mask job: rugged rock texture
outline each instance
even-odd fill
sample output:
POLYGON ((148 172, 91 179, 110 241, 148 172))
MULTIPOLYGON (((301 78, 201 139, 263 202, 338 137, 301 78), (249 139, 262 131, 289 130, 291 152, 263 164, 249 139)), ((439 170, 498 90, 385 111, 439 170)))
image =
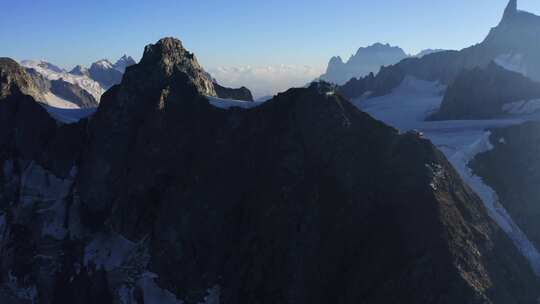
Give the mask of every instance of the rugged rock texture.
POLYGON ((540 249, 540 190, 537 183, 540 178, 540 122, 531 122, 520 125, 492 130, 490 139, 495 148, 477 156, 471 165, 475 173, 494 189, 499 197, 500 201, 509 212, 513 218, 529 237, 536 247, 540 249))
POLYGON ((39 89, 33 81, 32 79, 18 63, 13 60, 9 58, 4 58, 0 57, 0 98, 4 98, 12 94, 14 90, 19 91, 23 93, 34 97, 38 99, 43 97, 39 89))
POLYGON ((216 82, 213 83, 213 84, 218 98, 229 99, 247 101, 254 101, 253 96, 251 92, 248 88, 244 87, 243 87, 236 89, 224 87, 220 85, 216 82))
POLYGON ((385 44, 377 43, 367 47, 358 49, 357 53, 349 58, 349 60, 345 63, 339 56, 331 58, 325 74, 321 75, 320 79, 326 81, 337 84, 342 85, 351 79, 365 76, 369 74, 378 72, 382 66, 387 66, 395 64, 409 56, 400 48, 385 44))
POLYGON ((188 77, 189 82, 193 84, 199 93, 206 96, 213 96, 218 97, 214 89, 213 82, 208 73, 205 72, 199 64, 194 54, 190 53, 184 48, 179 40, 174 38, 164 38, 154 45, 150 45, 145 48, 144 54, 139 65, 153 68, 149 79, 155 80, 159 83, 165 80, 169 80, 178 74, 182 74, 182 77, 188 77), (156 70, 154 67, 160 67, 156 70))
POLYGON ((0 186, 3 190, 0 199, 0 299, 36 300, 40 303, 150 303, 158 297, 160 303, 211 303, 209 299, 218 299, 221 303, 533 303, 540 295, 539 283, 527 263, 486 214, 481 202, 463 183, 444 157, 430 142, 413 134, 403 135, 364 114, 328 86, 316 85, 283 93, 263 105, 249 109, 221 109, 208 104, 209 86, 192 54, 184 50, 179 41, 169 38, 147 47, 140 63, 128 69, 120 85, 112 87, 103 97, 95 117, 70 125, 58 125, 28 96, 13 93, 0 101, 0 186))
POLYGON ((40 73, 34 69, 32 68, 26 68, 26 73, 31 77, 33 82, 38 89, 40 93, 45 94, 45 93, 50 91, 51 87, 51 81, 45 77, 40 73))
POLYGON ((534 80, 540 80, 540 45, 530 42, 540 40, 540 17, 529 13, 516 10, 516 1, 511 0, 499 25, 491 30, 485 40, 481 43, 459 51, 444 51, 431 54, 418 58, 408 58, 390 67, 376 75, 375 80, 371 79, 369 75, 363 78, 353 79, 343 85, 340 91, 348 97, 353 98, 359 97, 370 91, 376 96, 387 94, 394 88, 408 75, 422 80, 433 81, 438 81, 444 84, 451 84, 464 69, 472 69, 476 67, 486 68, 493 60, 509 69, 514 69, 534 80), (513 61, 510 68, 508 62, 511 58, 513 61))
POLYGON ((503 106, 509 103, 540 98, 540 83, 535 82, 518 73, 512 72, 500 67, 493 62, 486 68, 477 68, 463 71, 447 89, 439 111, 430 118, 436 120, 471 119, 481 119, 494 118, 505 114, 503 106))

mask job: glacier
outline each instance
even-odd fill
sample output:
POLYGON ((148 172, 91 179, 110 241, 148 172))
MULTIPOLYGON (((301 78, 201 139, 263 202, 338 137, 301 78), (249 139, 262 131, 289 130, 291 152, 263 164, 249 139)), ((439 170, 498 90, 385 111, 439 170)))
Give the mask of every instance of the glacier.
POLYGON ((530 120, 538 120, 540 116, 529 111, 513 111, 517 114, 505 118, 480 120, 429 121, 424 120, 431 114, 438 109, 442 101, 445 87, 437 82, 422 81, 408 75, 400 85, 390 94, 384 96, 371 98, 362 97, 352 100, 353 104, 373 117, 403 132, 414 130, 429 140, 442 151, 469 187, 479 195, 490 216, 508 236, 519 250, 527 259, 535 273, 540 276, 540 253, 514 221, 499 201, 495 191, 474 174, 467 164, 478 154, 494 148, 489 140, 489 133, 488 129, 520 124, 530 120))

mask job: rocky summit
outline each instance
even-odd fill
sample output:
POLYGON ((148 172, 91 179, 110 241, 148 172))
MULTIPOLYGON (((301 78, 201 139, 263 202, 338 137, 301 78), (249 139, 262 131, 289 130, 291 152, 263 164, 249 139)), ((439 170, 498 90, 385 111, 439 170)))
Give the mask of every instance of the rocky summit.
MULTIPOLYGON (((402 134, 363 113, 330 86, 320 84, 290 90, 259 106, 216 108, 206 96, 216 96, 211 80, 177 38, 166 38, 146 47, 142 61, 127 69, 121 83, 106 91, 95 115, 72 124, 59 124, 31 97, 21 93, 1 95, 0 110, 0 302, 7 303, 336 303, 534 303, 540 296, 540 283, 524 258, 489 217, 479 198, 465 185, 443 155, 427 140, 415 133, 402 134)), ((2 69, 2 88, 13 87, 14 79, 27 77, 12 61, 7 61, 9 69, 2 69)))

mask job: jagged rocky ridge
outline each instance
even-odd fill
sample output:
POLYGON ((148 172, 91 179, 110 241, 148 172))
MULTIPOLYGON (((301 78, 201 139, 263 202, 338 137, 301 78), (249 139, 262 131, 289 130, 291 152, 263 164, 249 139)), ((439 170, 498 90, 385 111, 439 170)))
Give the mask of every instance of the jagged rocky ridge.
POLYGON ((540 80, 540 50, 538 45, 530 42, 540 39, 540 17, 527 12, 517 10, 517 1, 511 0, 499 25, 493 28, 483 42, 460 51, 444 51, 426 55, 420 58, 408 58, 392 66, 382 68, 377 75, 369 75, 365 77, 352 79, 341 87, 340 91, 346 96, 352 98, 360 97, 365 95, 376 96, 386 95, 399 85, 406 76, 412 76, 418 79, 430 81, 438 81, 446 85, 451 84, 464 69, 472 69, 478 67, 485 68, 493 61, 510 69, 517 71, 534 80, 540 80))
POLYGON ((475 68, 471 70, 465 70, 459 74, 454 82, 450 85, 446 91, 440 108, 437 113, 433 114, 429 119, 436 120, 475 119, 486 119, 499 117, 507 113, 512 109, 511 105, 521 102, 520 106, 525 107, 529 103, 538 103, 534 100, 540 99, 540 83, 535 82, 520 74, 515 72, 509 71, 492 62, 485 68, 475 68))
POLYGON ((41 303, 130 303, 151 303, 157 294, 161 303, 199 303, 212 298, 222 303, 532 303, 540 296, 539 282, 524 259, 487 215, 478 197, 466 187, 440 152, 428 141, 413 134, 402 135, 358 110, 340 95, 319 86, 290 90, 253 109, 219 109, 208 103, 209 86, 193 56, 175 39, 167 38, 147 47, 140 63, 128 69, 120 85, 113 86, 103 97, 96 114, 75 124, 58 124, 32 98, 20 93, 23 83, 4 85, 0 104, 0 188, 0 255, 0 300, 19 303, 36 298, 41 303))

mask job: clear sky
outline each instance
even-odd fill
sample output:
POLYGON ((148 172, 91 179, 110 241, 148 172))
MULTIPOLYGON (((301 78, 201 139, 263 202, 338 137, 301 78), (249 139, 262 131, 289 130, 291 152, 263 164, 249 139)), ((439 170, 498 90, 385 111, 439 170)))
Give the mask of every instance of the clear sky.
MULTIPOLYGON (((3 0, 0 16, 0 56, 8 56, 17 59, 45 59, 66 68, 79 64, 87 65, 100 58, 116 59, 125 53, 139 60, 144 46, 164 36, 174 36, 180 38, 188 49, 194 52, 203 66, 210 70, 221 67, 288 65, 307 66, 322 69, 332 55, 339 55, 346 59, 359 47, 378 42, 401 46, 407 53, 415 53, 425 48, 459 49, 481 41, 492 26, 497 25, 508 0, 379 0, 375 1, 359 0, 239 0, 235 1, 215 0, 54 0, 3 0)), ((540 0, 519 0, 519 8, 540 14, 540 0)))

